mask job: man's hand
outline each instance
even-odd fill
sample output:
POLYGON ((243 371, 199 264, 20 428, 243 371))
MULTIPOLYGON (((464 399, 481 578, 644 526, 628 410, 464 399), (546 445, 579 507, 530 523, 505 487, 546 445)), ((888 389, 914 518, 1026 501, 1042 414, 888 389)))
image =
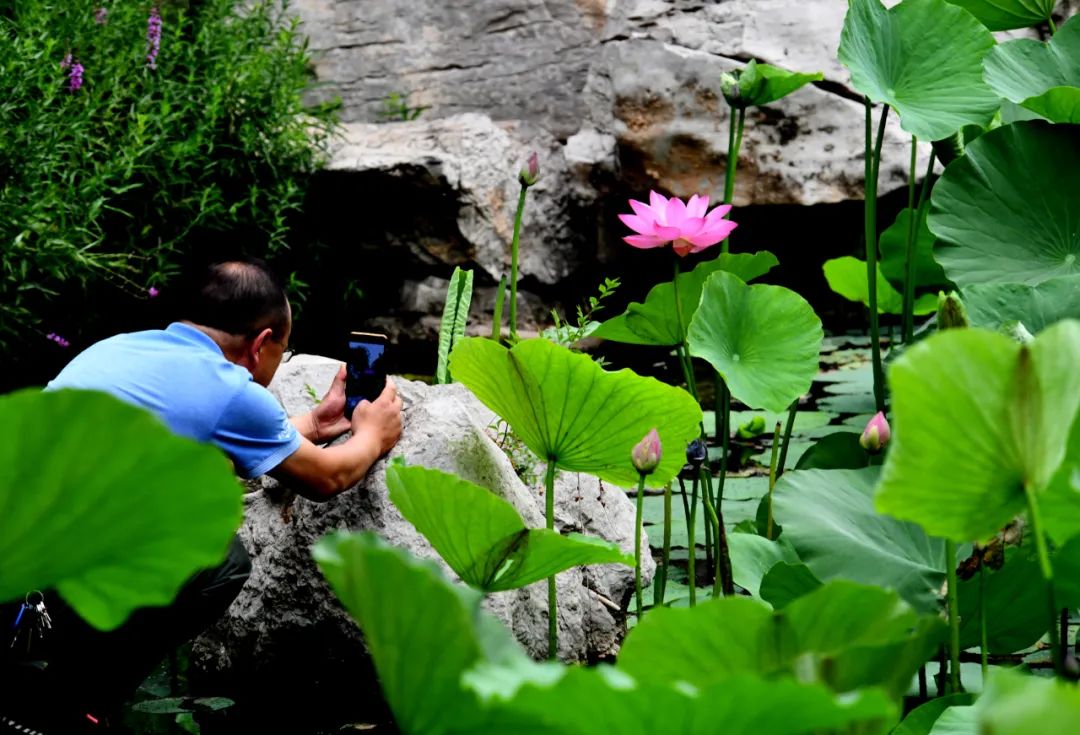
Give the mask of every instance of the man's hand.
POLYGON ((381 456, 390 450, 397 442, 401 434, 402 426, 402 401, 393 382, 388 377, 384 390, 374 402, 362 401, 354 408, 351 425, 354 436, 365 437, 373 446, 378 448, 378 455, 381 456))
POLYGON ((331 386, 321 401, 310 413, 315 437, 309 437, 316 443, 332 441, 351 428, 350 421, 345 417, 344 413, 346 402, 346 366, 342 365, 333 381, 331 386))

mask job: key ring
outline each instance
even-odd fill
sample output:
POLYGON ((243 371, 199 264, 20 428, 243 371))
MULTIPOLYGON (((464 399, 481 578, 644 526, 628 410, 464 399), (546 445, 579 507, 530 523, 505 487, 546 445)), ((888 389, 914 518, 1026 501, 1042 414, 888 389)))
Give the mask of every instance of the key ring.
POLYGON ((44 602, 44 597, 43 593, 37 590, 32 590, 26 594, 24 601, 26 605, 31 607, 35 607, 39 604, 44 602), (35 597, 33 596, 37 596, 37 601, 33 603, 30 602, 31 597, 35 597))

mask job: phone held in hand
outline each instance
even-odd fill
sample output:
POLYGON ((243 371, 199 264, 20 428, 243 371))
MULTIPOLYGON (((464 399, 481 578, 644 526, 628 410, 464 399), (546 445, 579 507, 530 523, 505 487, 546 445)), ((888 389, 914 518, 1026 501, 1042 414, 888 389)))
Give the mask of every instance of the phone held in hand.
POLYGON ((351 332, 348 339, 347 350, 347 371, 345 416, 351 419, 355 407, 363 400, 374 401, 381 393, 385 386, 387 376, 386 363, 386 353, 389 341, 385 334, 358 332, 351 332))

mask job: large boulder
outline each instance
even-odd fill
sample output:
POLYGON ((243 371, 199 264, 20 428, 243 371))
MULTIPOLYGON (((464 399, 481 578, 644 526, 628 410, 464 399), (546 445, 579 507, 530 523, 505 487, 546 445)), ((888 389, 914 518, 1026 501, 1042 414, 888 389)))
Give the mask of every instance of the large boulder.
MULTIPOLYGON (((290 696, 304 702, 304 715, 352 709, 360 691, 377 692, 359 631, 331 592, 310 556, 311 544, 335 529, 371 530, 415 555, 436 560, 453 576, 429 544, 388 500, 384 460, 378 463, 361 484, 325 503, 310 502, 270 479, 246 497, 245 520, 239 534, 252 558, 252 576, 222 621, 196 642, 194 660, 202 685, 218 693, 235 695, 248 713, 267 713, 280 693, 280 682, 289 681, 290 696)), ((403 458, 407 463, 446 470, 484 486, 513 503, 529 526, 543 526, 543 488, 534 480, 544 468, 519 448, 507 454, 497 441, 496 417, 461 385, 434 386, 398 380, 405 407, 403 437, 390 456, 403 458)), ((633 570, 621 564, 571 569, 558 576, 560 658, 570 661, 592 661, 613 656, 625 631, 625 612, 633 590, 633 570)), ((592 477, 559 473, 556 490, 556 525, 562 531, 592 534, 616 542, 627 551, 633 550, 634 506, 621 489, 604 485, 592 477)), ((484 605, 509 627, 527 651, 537 658, 547 655, 546 582, 489 596, 484 605)), ((300 355, 283 364, 270 389, 293 415, 313 406, 312 391, 322 396, 341 364, 324 358, 300 355)), ((642 574, 650 581, 656 565, 646 557, 642 574)))

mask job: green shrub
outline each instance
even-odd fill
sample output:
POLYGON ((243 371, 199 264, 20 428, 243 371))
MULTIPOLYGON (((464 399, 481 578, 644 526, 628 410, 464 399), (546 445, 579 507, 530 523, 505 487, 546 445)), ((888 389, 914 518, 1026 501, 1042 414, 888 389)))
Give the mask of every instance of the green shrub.
POLYGON ((301 97, 311 77, 307 45, 285 0, 195 0, 163 3, 77 0, 0 0, 0 249, 0 344, 64 324, 75 328, 99 315, 116 287, 138 297, 167 282, 191 254, 240 238, 247 253, 272 258, 286 247, 289 217, 302 202, 306 175, 318 167, 333 121, 333 107, 305 108, 301 97), (161 20, 160 44, 152 64, 148 25, 157 13, 161 20), (89 305, 74 324, 61 310, 89 305))

